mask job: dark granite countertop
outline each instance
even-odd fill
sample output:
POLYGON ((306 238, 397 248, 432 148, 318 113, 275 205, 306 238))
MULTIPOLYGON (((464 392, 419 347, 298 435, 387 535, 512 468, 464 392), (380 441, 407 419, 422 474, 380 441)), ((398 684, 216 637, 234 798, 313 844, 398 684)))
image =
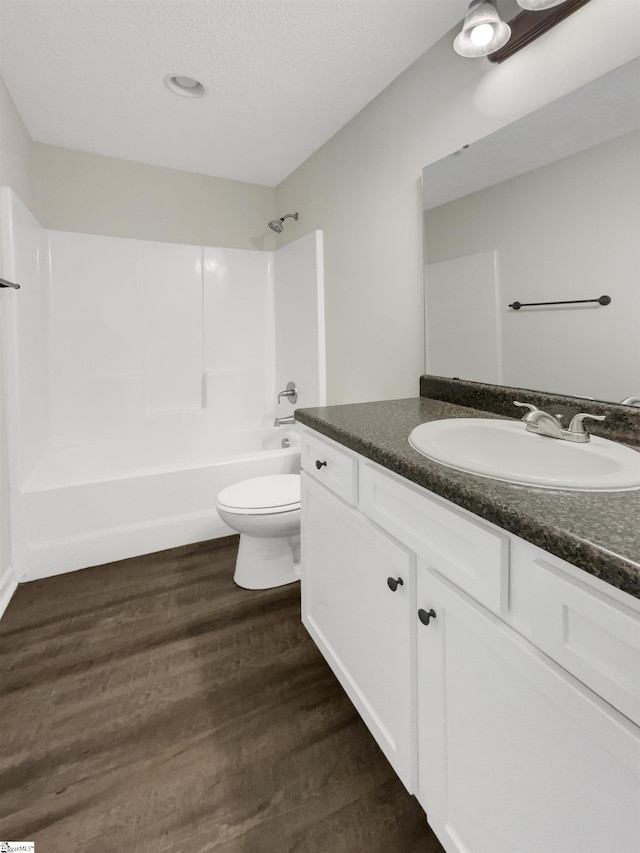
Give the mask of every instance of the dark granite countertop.
POLYGON ((640 491, 614 492, 576 492, 540 489, 516 485, 463 473, 428 460, 408 445, 408 435, 415 426, 432 420, 461 417, 494 417, 498 415, 459 405, 423 397, 390 401, 301 409, 295 412, 296 420, 369 459, 488 521, 534 544, 635 597, 640 599, 640 491))

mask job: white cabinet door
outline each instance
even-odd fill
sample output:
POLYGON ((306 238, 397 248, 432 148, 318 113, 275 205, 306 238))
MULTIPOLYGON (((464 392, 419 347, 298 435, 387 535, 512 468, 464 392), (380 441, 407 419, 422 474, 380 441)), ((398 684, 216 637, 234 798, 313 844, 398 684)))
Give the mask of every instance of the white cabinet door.
POLYGON ((446 850, 475 853, 636 853, 640 848, 640 740, 637 728, 518 635, 419 563, 417 607, 436 614, 426 626, 417 620, 418 714, 418 798, 446 850))
POLYGON ((302 621, 318 646, 403 783, 412 793, 415 786, 416 747, 415 726, 415 619, 415 559, 412 554, 375 528, 360 515, 303 473, 302 478, 302 621))

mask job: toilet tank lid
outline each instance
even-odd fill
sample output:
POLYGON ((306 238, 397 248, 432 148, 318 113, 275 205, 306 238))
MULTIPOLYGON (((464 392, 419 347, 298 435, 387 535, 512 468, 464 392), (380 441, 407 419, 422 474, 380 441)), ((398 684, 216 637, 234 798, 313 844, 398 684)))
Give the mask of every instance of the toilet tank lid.
POLYGON ((292 475, 273 475, 257 477, 239 482, 224 489, 218 494, 218 504, 229 508, 246 509, 258 509, 279 508, 299 504, 300 500, 300 477, 297 473, 292 475))

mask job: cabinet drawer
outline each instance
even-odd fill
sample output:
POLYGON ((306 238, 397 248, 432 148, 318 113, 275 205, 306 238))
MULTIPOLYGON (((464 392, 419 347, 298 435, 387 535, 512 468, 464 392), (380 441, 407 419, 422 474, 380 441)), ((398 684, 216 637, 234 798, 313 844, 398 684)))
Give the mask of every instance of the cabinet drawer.
POLYGON ((345 451, 329 440, 318 437, 316 433, 310 433, 304 430, 301 437, 301 465, 303 470, 351 505, 357 505, 357 495, 358 469, 356 457, 345 451))
POLYGON ((369 518, 423 558, 441 574, 469 595, 495 613, 503 613, 508 607, 509 541, 507 537, 445 505, 382 473, 368 464, 360 464, 360 508, 369 518))
POLYGON ((563 574, 560 566, 555 566, 553 557, 548 558, 537 549, 526 567, 533 575, 530 587, 530 605, 531 637, 533 643, 581 681, 635 723, 640 725, 640 616, 624 606, 597 596, 589 589, 563 574))

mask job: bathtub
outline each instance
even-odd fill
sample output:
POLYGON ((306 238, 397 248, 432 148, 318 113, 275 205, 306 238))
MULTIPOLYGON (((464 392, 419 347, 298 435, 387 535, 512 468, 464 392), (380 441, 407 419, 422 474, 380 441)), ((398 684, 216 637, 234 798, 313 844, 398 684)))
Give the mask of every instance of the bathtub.
POLYGON ((114 443, 97 443, 82 447, 51 449, 46 452, 21 489, 17 506, 19 518, 15 565, 20 582, 31 580, 195 542, 222 537, 234 532, 220 520, 215 508, 216 496, 222 488, 247 478, 278 473, 298 473, 300 469, 299 437, 294 429, 273 428, 239 431, 210 438, 206 454, 198 446, 165 448, 160 456, 148 447, 114 443), (291 446, 281 447, 284 438, 291 446))

